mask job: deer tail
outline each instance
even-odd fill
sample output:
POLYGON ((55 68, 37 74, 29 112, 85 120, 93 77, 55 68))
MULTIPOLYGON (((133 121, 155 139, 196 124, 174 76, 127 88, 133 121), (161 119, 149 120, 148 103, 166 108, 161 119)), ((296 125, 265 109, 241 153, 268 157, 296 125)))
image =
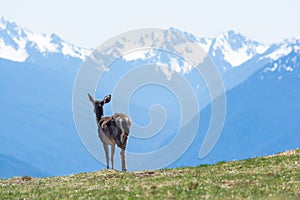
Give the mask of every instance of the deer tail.
POLYGON ((129 135, 130 131, 130 122, 128 120, 124 119, 121 121, 121 123, 122 131, 127 135, 129 135))
POLYGON ((121 131, 127 135, 128 136, 130 132, 131 123, 130 118, 123 114, 118 114, 120 113, 116 114, 115 114, 113 118, 114 118, 115 121, 117 126, 121 129, 121 131))

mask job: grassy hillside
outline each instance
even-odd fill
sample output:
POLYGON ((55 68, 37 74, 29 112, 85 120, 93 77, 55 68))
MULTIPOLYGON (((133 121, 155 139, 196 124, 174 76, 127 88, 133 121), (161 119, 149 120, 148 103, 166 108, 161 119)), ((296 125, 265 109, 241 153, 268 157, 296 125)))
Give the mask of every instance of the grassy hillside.
POLYGON ((0 199, 99 199, 188 199, 279 199, 300 199, 300 150, 295 150, 271 156, 231 162, 221 162, 214 165, 203 165, 196 167, 190 167, 152 171, 134 172, 123 173, 110 170, 101 171, 90 173, 83 173, 69 176, 59 177, 40 178, 22 177, 14 178, 7 180, 0 180, 0 199))

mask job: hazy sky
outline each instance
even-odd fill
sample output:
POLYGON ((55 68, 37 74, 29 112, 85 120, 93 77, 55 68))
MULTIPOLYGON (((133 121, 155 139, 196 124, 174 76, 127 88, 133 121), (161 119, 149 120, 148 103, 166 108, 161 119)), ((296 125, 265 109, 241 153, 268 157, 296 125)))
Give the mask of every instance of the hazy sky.
POLYGON ((180 0, 149 0, 145 1, 141 0, 37 0, 0 0, 0 15, 30 29, 35 32, 42 33, 55 33, 67 41, 83 47, 93 48, 115 35, 131 30, 142 28, 167 28, 172 27, 193 33, 197 36, 216 36, 226 31, 231 30, 238 31, 256 40, 267 43, 281 40, 285 38, 296 36, 300 36, 300 0, 180 0))

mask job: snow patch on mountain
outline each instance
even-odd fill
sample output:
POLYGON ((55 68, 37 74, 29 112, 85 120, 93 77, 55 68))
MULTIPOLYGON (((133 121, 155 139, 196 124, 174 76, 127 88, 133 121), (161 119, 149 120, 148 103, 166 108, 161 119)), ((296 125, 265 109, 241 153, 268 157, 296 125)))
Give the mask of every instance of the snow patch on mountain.
POLYGON ((276 60, 282 57, 287 55, 292 52, 293 49, 287 44, 284 44, 282 45, 277 49, 273 52, 265 56, 265 58, 270 58, 268 59, 276 60))
POLYGON ((294 52, 295 53, 299 54, 300 52, 300 39, 299 37, 295 37, 290 39, 285 39, 283 42, 279 43, 273 44, 273 50, 261 58, 259 59, 269 59, 274 61, 286 56, 294 52))
POLYGON ((24 62, 27 58, 29 56, 26 50, 25 49, 26 43, 24 40, 20 41, 17 41, 19 45, 21 48, 16 49, 11 46, 6 45, 3 39, 1 37, 0 40, 0 58, 2 58, 10 60, 17 62, 24 62))
POLYGON ((30 41, 34 43, 37 47, 40 52, 45 53, 43 52, 55 53, 59 52, 59 45, 51 42, 52 39, 50 35, 45 35, 32 33, 31 31, 26 31, 25 33, 27 36, 27 41, 30 41))
POLYGON ((236 67, 247 61, 252 58, 253 54, 252 53, 248 53, 248 49, 246 45, 244 45, 236 51, 234 51, 229 47, 231 46, 224 46, 224 50, 223 51, 224 55, 224 59, 228 62, 234 67, 236 67))
POLYGON ((299 75, 300 47, 300 39, 298 38, 290 38, 292 39, 287 39, 280 43, 274 44, 272 48, 272 51, 260 58, 260 60, 265 59, 271 64, 267 65, 263 71, 263 73, 268 74, 272 73, 277 73, 279 81, 280 80, 285 76, 288 76, 292 74, 296 74, 296 76, 300 77, 299 75))
POLYGON ((145 60, 146 58, 146 54, 152 52, 148 50, 141 50, 137 51, 131 52, 123 56, 123 58, 126 62, 138 60, 138 59, 145 60))
POLYGON ((210 53, 214 56, 217 56, 217 52, 221 52, 223 56, 225 61, 226 61, 233 67, 237 67, 241 65, 249 60, 255 56, 255 55, 262 54, 268 50, 269 46, 270 45, 261 44, 255 41, 251 40, 239 33, 237 33, 233 31, 229 31, 225 33, 224 33, 217 37, 216 37, 212 47, 212 52, 210 53))
POLYGON ((63 46, 61 50, 62 54, 65 56, 70 56, 76 58, 81 58, 79 59, 83 60, 88 56, 91 54, 92 50, 81 48, 79 47, 66 42, 62 42, 62 46, 63 46))

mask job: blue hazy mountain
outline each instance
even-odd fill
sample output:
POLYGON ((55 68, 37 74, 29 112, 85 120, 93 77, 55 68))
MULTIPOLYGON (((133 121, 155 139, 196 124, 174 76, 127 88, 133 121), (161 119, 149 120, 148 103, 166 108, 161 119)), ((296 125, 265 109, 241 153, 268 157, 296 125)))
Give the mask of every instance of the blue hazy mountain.
POLYGON ((2 170, 0 172, 0 177, 4 177, 23 176, 29 173, 31 176, 38 177, 42 177, 47 176, 49 175, 45 173, 27 163, 24 162, 16 159, 12 157, 9 157, 0 155, 0 165, 2 170))
MULTIPOLYGON (((172 166, 195 165, 203 163, 212 163, 224 160, 240 159, 275 153, 288 149, 299 148, 299 89, 300 74, 299 70, 300 52, 300 40, 296 38, 270 45, 262 44, 234 31, 228 31, 214 38, 197 37, 189 33, 181 32, 191 38, 203 48, 214 62, 221 73, 227 92, 227 109, 225 125, 220 138, 212 152, 202 160, 198 158, 199 150, 206 132, 211 114, 208 90, 202 88, 203 81, 181 60, 175 60, 159 52, 146 52, 140 57, 129 55, 116 61, 110 70, 111 74, 102 79, 110 84, 99 83, 96 97, 101 97, 111 92, 119 78, 130 69, 143 64, 160 62, 164 65, 169 66, 170 70, 165 72, 166 78, 172 78, 171 73, 180 73, 188 79, 200 102, 201 118, 197 135, 191 146, 172 166)), ((91 51, 68 43, 56 35, 37 34, 10 21, 0 17, 0 90, 1 94, 0 103, 0 177, 7 177, 23 175, 37 176, 60 175, 96 170, 104 168, 85 148, 79 137, 73 120, 72 105, 72 97, 73 87, 79 67, 91 51)), ((177 101, 171 93, 166 93, 156 86, 147 88, 133 96, 130 107, 130 113, 134 121, 143 127, 151 121, 148 115, 149 106, 159 103, 164 106, 168 114, 166 124, 158 136, 148 139, 129 139, 128 150, 134 152, 145 152, 154 150, 168 144, 176 133, 180 112, 177 101)), ((93 107, 87 114, 94 121, 93 107)), ((111 114, 113 110, 108 106, 104 113, 111 114)), ((99 151, 103 152, 101 142, 97 139, 99 151)), ((188 133, 192 131, 189 125, 183 128, 188 133)), ((96 125, 91 128, 97 138, 96 125)), ((83 103, 89 104, 88 99, 83 103)))
POLYGON ((269 63, 249 77, 246 81, 231 90, 227 91, 227 109, 225 125, 219 140, 215 147, 207 157, 203 159, 198 159, 199 150, 205 135, 211 115, 210 105, 201 111, 202 122, 198 125, 203 127, 197 134, 196 138, 187 152, 170 167, 185 165, 197 165, 200 163, 214 163, 220 161, 225 161, 268 155, 292 149, 299 148, 300 140, 299 134, 300 128, 297 121, 300 119, 300 107, 298 103, 300 100, 299 88, 300 90, 300 56, 298 51, 291 51, 288 55, 269 63))
MULTIPOLYGON (((72 116, 72 98, 73 80, 75 76, 75 70, 72 74, 69 69, 58 69, 45 68, 43 66, 25 63, 18 63, 1 59, 1 72, 0 76, 1 82, 0 86, 2 95, 0 108, 1 112, 0 120, 1 122, 0 130, 1 140, 1 154, 7 157, 2 158, 13 158, 23 162, 15 162, 10 165, 17 164, 27 163, 46 174, 51 175, 73 173, 88 169, 92 170, 96 169, 97 163, 87 152, 81 143, 76 131, 72 116)), ((6 165, 1 165, 1 174, 5 174, 6 169, 11 174, 10 169, 2 168, 6 165)), ((32 171, 29 175, 36 175, 36 171, 32 171)), ((15 168, 22 168, 16 165, 15 168)))

